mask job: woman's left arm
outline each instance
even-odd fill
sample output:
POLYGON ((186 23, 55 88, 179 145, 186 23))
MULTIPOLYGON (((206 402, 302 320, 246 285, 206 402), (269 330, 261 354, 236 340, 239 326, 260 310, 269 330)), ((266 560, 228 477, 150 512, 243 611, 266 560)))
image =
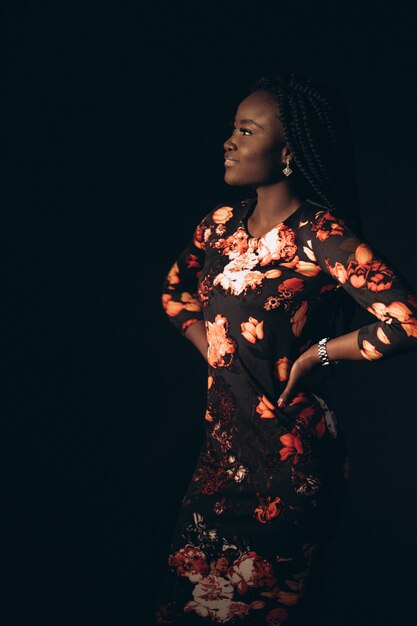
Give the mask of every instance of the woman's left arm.
MULTIPOLYGON (((327 345, 327 353, 330 361, 352 360, 365 360, 372 361, 417 349, 417 294, 383 257, 375 251, 369 242, 365 241, 355 233, 345 220, 325 208, 316 212, 314 221, 305 223, 301 228, 308 228, 307 239, 307 252, 309 260, 331 276, 364 308, 375 316, 377 320, 354 331, 328 340, 327 345)), ((316 365, 321 364, 318 352, 318 344, 313 344, 293 364, 286 388, 280 397, 285 403, 297 381, 316 365)))

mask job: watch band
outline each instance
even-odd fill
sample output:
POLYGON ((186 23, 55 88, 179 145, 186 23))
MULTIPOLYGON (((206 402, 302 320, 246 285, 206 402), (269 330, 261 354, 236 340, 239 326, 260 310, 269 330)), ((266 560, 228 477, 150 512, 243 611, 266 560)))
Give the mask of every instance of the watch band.
POLYGON ((328 356, 326 344, 330 337, 325 337, 318 341, 318 355, 319 355, 322 366, 330 365, 330 363, 336 364, 340 361, 330 361, 328 356))

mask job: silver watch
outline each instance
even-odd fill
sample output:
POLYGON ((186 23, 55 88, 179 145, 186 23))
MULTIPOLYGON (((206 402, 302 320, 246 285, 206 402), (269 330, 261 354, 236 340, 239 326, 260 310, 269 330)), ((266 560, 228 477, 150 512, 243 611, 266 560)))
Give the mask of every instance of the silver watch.
MULTIPOLYGON (((318 341, 318 352, 321 362, 322 366, 328 365, 331 363, 328 356, 326 345, 328 340, 331 338, 329 337, 325 337, 318 341)), ((332 363, 336 364, 339 362, 337 361, 333 361, 332 363)))

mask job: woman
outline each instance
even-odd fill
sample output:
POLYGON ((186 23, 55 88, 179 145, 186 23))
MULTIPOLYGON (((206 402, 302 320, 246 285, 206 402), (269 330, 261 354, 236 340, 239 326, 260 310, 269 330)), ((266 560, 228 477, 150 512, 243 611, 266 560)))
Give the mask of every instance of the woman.
POLYGON ((215 207, 197 224, 191 241, 172 266, 164 282, 162 304, 174 326, 194 344, 208 362, 208 393, 205 420, 207 436, 181 507, 168 558, 168 566, 156 615, 156 624, 221 624, 315 625, 328 550, 335 535, 338 515, 348 479, 348 461, 341 431, 331 407, 331 364, 344 360, 370 361, 417 349, 417 296, 360 234, 347 117, 330 87, 293 74, 261 78, 238 107, 231 136, 225 142, 225 183, 234 186, 248 186, 255 192, 245 200, 215 207), (376 321, 336 337, 336 313, 345 312, 344 332, 352 316, 352 304, 358 303, 376 317, 376 321))

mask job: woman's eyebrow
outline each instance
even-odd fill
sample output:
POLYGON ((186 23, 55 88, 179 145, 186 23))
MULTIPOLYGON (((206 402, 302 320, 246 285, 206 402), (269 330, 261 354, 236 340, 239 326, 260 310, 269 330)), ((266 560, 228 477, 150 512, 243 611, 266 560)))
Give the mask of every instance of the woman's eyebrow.
MULTIPOLYGON (((240 123, 250 123, 255 124, 253 125, 260 127, 258 128, 265 129, 262 126, 253 120, 251 119, 244 119, 240 120, 240 123)), ((236 121, 236 120, 237 119, 233 120, 236 121)))

